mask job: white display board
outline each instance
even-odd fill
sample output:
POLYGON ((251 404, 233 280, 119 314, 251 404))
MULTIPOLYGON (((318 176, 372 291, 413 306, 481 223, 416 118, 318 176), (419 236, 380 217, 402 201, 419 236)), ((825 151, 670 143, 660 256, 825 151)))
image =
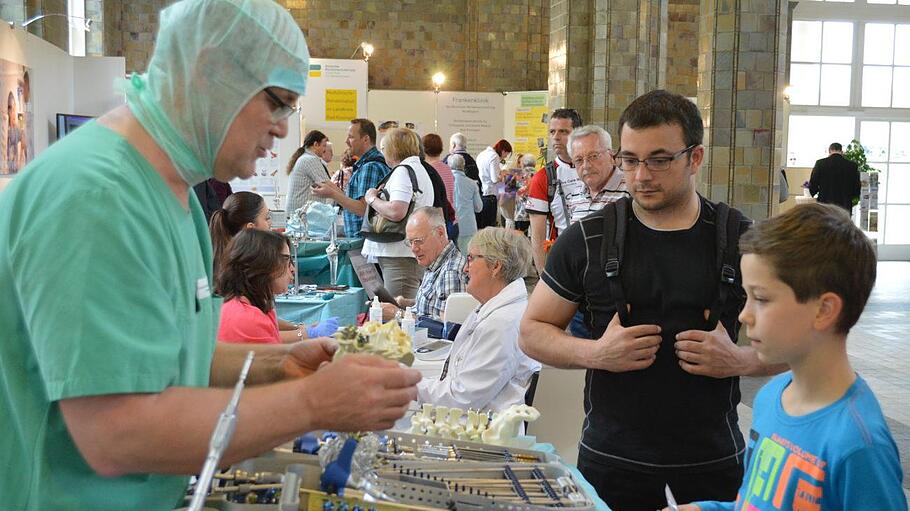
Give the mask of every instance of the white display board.
POLYGON ((368 118, 368 63, 362 60, 332 59, 315 59, 310 60, 310 69, 306 95, 301 100, 303 118, 300 124, 300 146, 307 132, 316 129, 324 133, 332 143, 334 151, 334 164, 329 165, 330 171, 338 168, 340 159, 346 147, 345 140, 350 120, 356 118, 368 118))
POLYGON ((503 117, 505 96, 501 93, 459 92, 439 92, 438 121, 438 131, 446 145, 450 136, 457 132, 464 134, 468 142, 467 150, 470 154, 475 155, 504 137, 504 121, 503 117))
POLYGON ((300 99, 305 125, 312 129, 330 128, 346 130, 350 119, 367 116, 367 97, 368 67, 367 62, 360 60, 328 59, 311 59, 306 95, 300 99))
POLYGON ((370 90, 368 96, 369 117, 377 126, 386 121, 397 121, 400 127, 414 126, 414 130, 421 136, 431 133, 436 132, 435 124, 436 94, 432 91, 375 90, 370 90))

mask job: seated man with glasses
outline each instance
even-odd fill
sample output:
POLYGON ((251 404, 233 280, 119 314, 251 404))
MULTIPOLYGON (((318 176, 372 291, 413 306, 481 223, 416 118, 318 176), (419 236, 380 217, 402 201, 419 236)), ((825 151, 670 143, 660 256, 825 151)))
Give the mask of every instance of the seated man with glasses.
POLYGON ((432 207, 422 207, 415 210, 408 219, 405 243, 414 255, 418 264, 426 269, 414 299, 407 299, 401 296, 396 297, 398 305, 383 303, 383 321, 391 320, 404 307, 412 307, 415 314, 419 316, 428 316, 441 321, 447 298, 450 294, 465 291, 466 285, 466 276, 463 270, 466 260, 455 244, 447 238, 445 220, 441 209, 432 207))
POLYGON ((588 369, 584 405, 586 414, 578 459, 579 469, 612 509, 656 509, 665 506, 664 486, 669 483, 677 499, 691 502, 710 492, 717 500, 734 499, 742 477, 745 446, 738 424, 739 376, 764 374, 784 368, 763 366, 750 346, 737 346, 738 315, 745 301, 738 270, 739 252, 730 235, 742 233, 751 223, 735 210, 708 200, 697 193, 696 177, 704 159, 703 124, 697 105, 680 95, 657 90, 639 97, 628 106, 619 119, 621 149, 616 155, 632 198, 615 202, 571 225, 556 241, 521 323, 521 347, 529 356, 554 367, 588 369), (594 341, 572 337, 563 330, 580 307, 594 341), (718 232, 726 235, 728 250, 718 250, 718 232), (626 213, 627 222, 619 224, 620 211, 626 213), (605 224, 614 226, 615 232, 605 234, 605 224), (718 254, 723 254, 724 272, 718 264, 718 254))

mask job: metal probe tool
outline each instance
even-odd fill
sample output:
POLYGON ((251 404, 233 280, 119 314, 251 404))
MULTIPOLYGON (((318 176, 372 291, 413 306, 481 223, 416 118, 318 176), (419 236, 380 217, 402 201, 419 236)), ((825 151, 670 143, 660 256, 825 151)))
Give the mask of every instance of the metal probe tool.
POLYGON ((239 398, 254 357, 254 351, 249 351, 234 389, 233 394, 227 406, 220 416, 213 432, 209 445, 209 451, 201 472, 197 479, 194 493, 188 511, 197 511, 201 510, 215 471, 221 459, 229 444, 235 429, 237 419, 236 412, 239 402, 239 398))

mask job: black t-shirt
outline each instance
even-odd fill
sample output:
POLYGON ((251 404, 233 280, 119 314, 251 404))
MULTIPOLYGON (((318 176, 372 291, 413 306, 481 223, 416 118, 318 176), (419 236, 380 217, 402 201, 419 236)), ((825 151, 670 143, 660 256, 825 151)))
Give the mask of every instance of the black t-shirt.
MULTIPOLYGON (((630 211, 620 275, 626 300, 631 306, 630 321, 634 324, 659 324, 663 340, 653 364, 645 370, 615 373, 603 370, 587 370, 584 400, 585 413, 580 455, 593 461, 645 472, 677 471, 694 472, 714 470, 739 463, 745 445, 737 424, 736 407, 740 400, 739 381, 737 377, 720 379, 689 374, 680 368, 674 347, 676 333, 691 329, 708 330, 704 312, 715 302, 720 281, 716 249, 715 209, 713 203, 701 197, 701 212, 694 226, 686 230, 660 231, 646 227, 630 211)), ((572 225, 558 238, 549 255, 542 279, 559 295, 580 305, 595 340, 602 335, 616 310, 600 257, 603 234, 603 212, 597 212, 572 225)), ((737 270, 737 284, 720 319, 732 338, 736 339, 739 326, 736 318, 746 299, 737 270)), ((749 222, 744 220, 740 230, 748 228, 749 222)))

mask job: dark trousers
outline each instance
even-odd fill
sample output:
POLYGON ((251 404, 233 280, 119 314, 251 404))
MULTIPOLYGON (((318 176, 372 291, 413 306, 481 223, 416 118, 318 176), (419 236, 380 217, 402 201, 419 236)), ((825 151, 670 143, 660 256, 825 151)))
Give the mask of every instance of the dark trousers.
POLYGON ((483 209, 478 215, 479 220, 477 226, 478 230, 487 227, 494 227, 497 225, 498 205, 497 197, 493 195, 482 195, 483 209))
POLYGON ((655 511, 667 506, 664 489, 668 483, 678 504, 683 504, 703 500, 734 501, 743 476, 742 467, 730 467, 718 470, 693 474, 670 473, 666 474, 649 474, 616 468, 585 458, 585 453, 581 452, 578 461, 578 468, 585 478, 597 491, 599 495, 613 511, 655 511))

